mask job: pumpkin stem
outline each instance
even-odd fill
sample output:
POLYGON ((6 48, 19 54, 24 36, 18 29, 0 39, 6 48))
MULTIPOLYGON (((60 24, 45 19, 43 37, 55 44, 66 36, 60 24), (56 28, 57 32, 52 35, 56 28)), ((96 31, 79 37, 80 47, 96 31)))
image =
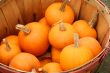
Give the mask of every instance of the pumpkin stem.
POLYGON ((38 68, 38 72, 41 73, 39 72, 44 73, 48 73, 48 72, 43 70, 43 68, 38 68))
POLYGON ((74 33, 74 47, 78 48, 79 46, 79 37, 78 33, 74 33))
POLYGON ((61 3, 60 11, 64 12, 65 10, 66 5, 68 1, 69 0, 64 0, 62 4, 61 3))
POLYGON ((96 23, 98 16, 99 13, 97 12, 89 22, 91 28, 93 28, 96 24, 96 23))
POLYGON ((30 73, 37 73, 36 69, 34 67, 30 73))
POLYGON ((63 22, 61 22, 60 25, 60 29, 61 31, 65 31, 66 29, 66 28, 63 22))
POLYGON ((3 42, 6 46, 6 50, 9 51, 10 51, 11 48, 7 40, 5 39, 3 39, 3 42))
POLYGON ((30 29, 23 25, 19 24, 17 24, 16 27, 16 29, 20 30, 28 34, 30 33, 30 29))

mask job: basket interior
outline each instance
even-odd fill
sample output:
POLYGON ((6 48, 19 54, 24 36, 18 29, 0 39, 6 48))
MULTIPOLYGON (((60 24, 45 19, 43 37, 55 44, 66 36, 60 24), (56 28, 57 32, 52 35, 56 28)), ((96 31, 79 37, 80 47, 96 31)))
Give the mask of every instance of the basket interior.
MULTIPOLYGON (((30 22, 37 21, 41 18, 44 17, 46 8, 52 3, 55 2, 63 1, 61 0, 6 0, 6 2, 1 4, 0 7, 0 41, 5 37, 12 34, 16 34, 19 32, 15 29, 15 25, 18 24, 24 24, 24 25, 30 22)), ((96 27, 95 27, 97 31, 98 35, 98 40, 102 46, 102 48, 104 48, 106 43, 108 39, 105 38, 108 38, 108 33, 107 35, 110 26, 104 15, 105 14, 103 10, 104 9, 98 9, 96 3, 95 5, 95 0, 69 0, 71 1, 67 3, 73 8, 74 12, 75 10, 76 18, 74 19, 78 20, 79 19, 83 19, 89 21, 90 21, 93 16, 97 13, 98 10, 99 14, 96 27)))

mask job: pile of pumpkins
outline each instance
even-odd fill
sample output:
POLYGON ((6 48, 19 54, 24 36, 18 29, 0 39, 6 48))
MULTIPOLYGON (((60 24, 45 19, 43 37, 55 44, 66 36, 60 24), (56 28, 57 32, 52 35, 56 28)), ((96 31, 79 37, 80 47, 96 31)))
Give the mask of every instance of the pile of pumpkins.
POLYGON ((10 35, 3 39, 0 45, 0 63, 2 63, 9 66, 14 69, 19 70, 30 72, 34 71, 39 72, 46 72, 50 73, 57 72, 65 71, 76 68, 88 62, 95 57, 100 53, 102 49, 99 43, 96 39, 97 37, 97 33, 95 29, 93 28, 94 24, 94 22, 93 24, 95 18, 91 19, 90 23, 85 20, 79 20, 75 21, 75 14, 71 7, 68 5, 67 4, 67 0, 64 0, 64 2, 57 2, 50 5, 45 12, 45 17, 44 17, 40 20, 37 22, 32 22, 25 25, 19 24, 16 25, 16 30, 20 30, 18 34, 19 35, 10 35), (48 52, 48 49, 51 49, 51 58, 45 58, 41 60, 38 58, 48 52))

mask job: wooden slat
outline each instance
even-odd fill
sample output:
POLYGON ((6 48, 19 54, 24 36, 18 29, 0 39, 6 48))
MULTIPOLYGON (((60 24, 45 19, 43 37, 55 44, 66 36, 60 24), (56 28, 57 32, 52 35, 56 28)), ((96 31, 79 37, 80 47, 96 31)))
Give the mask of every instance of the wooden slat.
POLYGON ((33 17, 33 0, 24 0, 24 16, 25 14, 24 18, 24 22, 27 23, 32 22, 34 20, 33 17))
POLYGON ((33 0, 33 17, 35 21, 37 21, 44 16, 42 12, 41 0, 33 0))
POLYGON ((20 11, 22 19, 23 19, 24 24, 26 24, 33 21, 34 20, 33 17, 33 0, 16 0, 17 5, 20 11))
POLYGON ((93 16, 97 13, 97 8, 95 6, 88 4, 90 3, 84 2, 82 3, 84 4, 82 4, 79 16, 79 19, 83 19, 89 21, 91 20, 93 16))
POLYGON ((99 14, 98 20, 96 28, 98 36, 98 40, 101 44, 109 28, 109 25, 105 19, 103 15, 99 14))
POLYGON ((24 13, 24 0, 15 0, 18 7, 20 11, 22 18, 23 18, 25 14, 24 13))
POLYGON ((0 41, 9 34, 8 28, 6 27, 8 27, 7 24, 7 23, 1 9, 0 10, 0 41))
POLYGON ((22 24, 22 21, 20 13, 15 1, 16 0, 12 0, 7 3, 9 4, 7 4, 1 8, 1 9, 3 13, 7 23, 8 29, 9 34, 16 34, 17 33, 17 29, 16 31, 15 26, 18 22, 19 20, 22 24))
POLYGON ((21 16, 20 11, 15 1, 16 0, 12 0, 12 2, 10 3, 12 7, 14 14, 17 20, 17 23, 20 23, 23 24, 23 20, 21 16), (20 22, 18 22, 18 21, 19 21, 20 22))
POLYGON ((79 14, 81 6, 81 4, 82 0, 71 0, 70 3, 70 5, 73 9, 75 13, 75 17, 77 21, 79 14))
POLYGON ((3 7, 2 6, 2 10, 3 12, 8 25, 8 27, 10 34, 14 34, 14 30, 15 31, 13 28, 15 27, 12 25, 16 24, 16 20, 12 7, 10 3, 11 2, 11 0, 8 4, 3 7))
POLYGON ((107 44, 110 44, 109 39, 110 41, 110 27, 107 31, 107 33, 105 35, 103 40, 101 44, 103 49, 104 48, 107 47, 105 48, 110 48, 110 46, 107 44))
POLYGON ((43 14, 44 15, 46 10, 49 5, 55 2, 55 0, 41 0, 41 2, 43 14))
POLYGON ((11 23, 12 27, 12 30, 13 28, 15 32, 14 33, 14 34, 18 33, 18 30, 15 29, 16 24, 21 23, 19 24, 23 24, 23 20, 22 20, 20 12, 15 1, 16 0, 12 0, 10 3, 10 7, 12 8, 13 12, 13 14, 15 21, 12 25, 11 23))

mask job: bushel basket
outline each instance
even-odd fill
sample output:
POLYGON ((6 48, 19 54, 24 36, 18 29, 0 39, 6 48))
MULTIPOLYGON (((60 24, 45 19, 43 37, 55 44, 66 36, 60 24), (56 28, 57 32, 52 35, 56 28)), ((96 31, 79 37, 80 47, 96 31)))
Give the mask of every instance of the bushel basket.
MULTIPOLYGON (((104 58, 107 54, 110 48, 110 14, 109 10, 105 4, 99 0, 69 0, 68 4, 72 7, 75 12, 76 16, 75 20, 79 19, 83 19, 89 21, 90 21, 93 16, 98 12, 99 13, 97 21, 96 29, 98 36, 98 38, 97 38, 101 45, 103 49, 97 56, 87 63, 75 69, 73 69, 66 71, 61 72, 64 73, 94 73, 98 66, 100 65, 104 58)), ((61 0, 0 0, 0 41, 5 37, 11 34, 17 34, 18 32, 15 28, 16 24, 25 24, 30 22, 37 21, 44 16, 44 13, 47 7, 51 4, 55 2, 63 1, 61 0)), ((25 73, 22 71, 18 71, 11 68, 5 65, 0 63, 0 72, 3 73, 25 73)))

